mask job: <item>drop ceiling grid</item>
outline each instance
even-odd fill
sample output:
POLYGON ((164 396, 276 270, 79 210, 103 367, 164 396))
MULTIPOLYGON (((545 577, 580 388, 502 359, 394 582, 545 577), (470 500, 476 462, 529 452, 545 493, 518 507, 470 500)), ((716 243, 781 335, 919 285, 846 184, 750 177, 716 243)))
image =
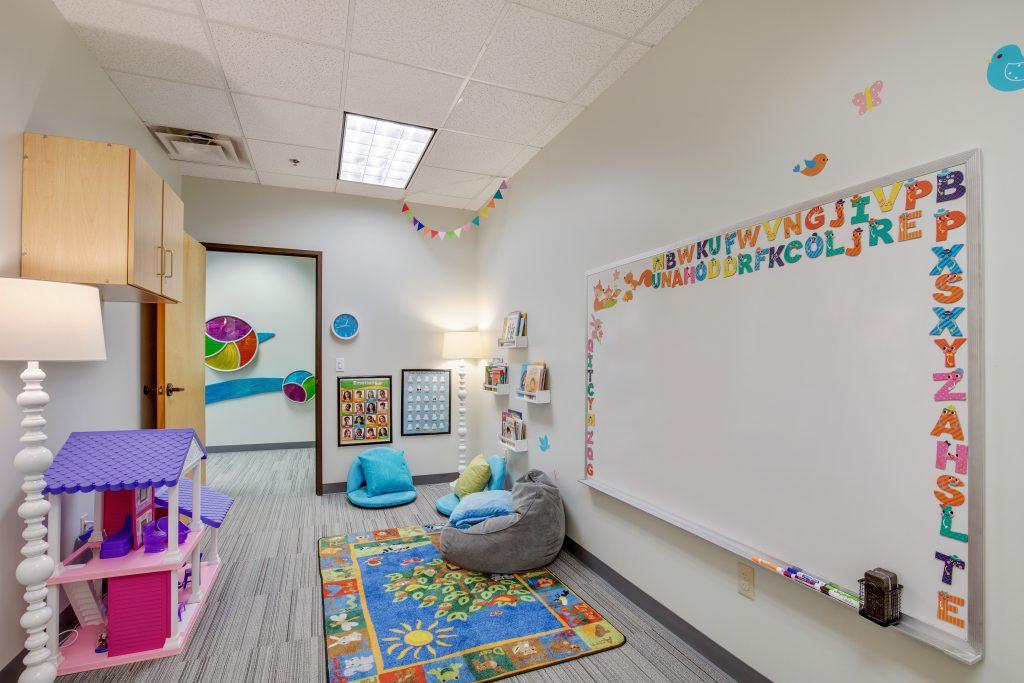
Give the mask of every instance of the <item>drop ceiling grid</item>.
POLYGON ((253 166, 251 173, 179 162, 181 172, 289 186, 400 199, 475 210, 502 178, 513 175, 701 1, 695 0, 440 0, 411 5, 377 0, 54 0, 143 121, 151 125, 166 125, 239 135, 253 166), (407 190, 394 191, 335 180, 344 110, 438 128, 407 190), (464 173, 447 184, 438 181, 446 171, 464 173), (171 36, 170 45, 156 45, 153 35, 158 25, 160 38, 171 36), (295 169, 287 163, 292 156, 309 164, 295 169), (327 170, 330 156, 333 160, 333 188, 327 170), (451 9, 448 13, 435 12, 435 4, 451 9), (252 60, 253 51, 263 50, 263 58, 252 60), (157 53, 169 56, 165 63, 158 63, 157 53), (338 22, 324 19, 325 8, 338 22), (405 79, 405 88, 388 87, 405 79), (155 119, 165 109, 167 120, 155 119))

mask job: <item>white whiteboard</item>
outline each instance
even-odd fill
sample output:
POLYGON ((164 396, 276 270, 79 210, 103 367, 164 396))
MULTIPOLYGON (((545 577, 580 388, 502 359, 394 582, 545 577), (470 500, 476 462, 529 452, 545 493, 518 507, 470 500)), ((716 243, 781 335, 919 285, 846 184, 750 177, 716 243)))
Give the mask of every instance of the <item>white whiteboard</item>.
POLYGON ((968 662, 981 656, 981 500, 982 376, 979 160, 976 151, 932 163, 755 219, 694 242, 680 243, 588 272, 586 483, 746 556, 801 570, 855 592, 865 570, 881 566, 896 572, 904 587, 900 628, 968 662), (950 530, 970 535, 969 540, 941 534, 942 506, 936 494, 939 477, 951 477, 942 493, 954 514, 950 530), (936 372, 964 375, 951 391, 967 396, 937 399, 936 372), (952 454, 969 449, 960 473, 956 461, 937 462, 937 443, 947 441, 952 454), (936 341, 965 337, 950 369, 936 341), (964 434, 957 437, 953 418, 932 435, 946 406, 953 406, 964 434), (962 560, 943 581, 944 562, 935 552, 962 560), (964 309, 942 326, 935 309, 964 309), (953 249, 945 262, 932 248, 953 249), (738 237, 755 234, 754 246, 738 237), (861 229, 859 253, 853 235, 861 229))

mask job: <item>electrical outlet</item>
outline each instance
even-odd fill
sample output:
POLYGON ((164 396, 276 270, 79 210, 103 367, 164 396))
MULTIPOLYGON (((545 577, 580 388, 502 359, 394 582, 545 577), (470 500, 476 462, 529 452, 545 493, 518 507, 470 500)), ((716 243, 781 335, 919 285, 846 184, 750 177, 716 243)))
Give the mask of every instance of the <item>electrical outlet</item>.
POLYGON ((341 357, 337 357, 335 365, 336 372, 345 372, 345 360, 341 357))
POLYGON ((755 567, 738 561, 738 593, 752 600, 755 598, 755 567))

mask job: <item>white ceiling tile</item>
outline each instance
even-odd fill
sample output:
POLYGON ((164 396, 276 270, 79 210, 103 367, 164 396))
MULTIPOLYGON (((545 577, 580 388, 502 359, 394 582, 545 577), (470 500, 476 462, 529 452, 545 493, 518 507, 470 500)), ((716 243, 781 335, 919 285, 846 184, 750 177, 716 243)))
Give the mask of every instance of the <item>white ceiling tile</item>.
POLYGON ((202 0, 208 19, 215 21, 221 21, 268 32, 283 34, 304 40, 338 46, 343 46, 346 31, 348 0, 202 0))
POLYGON ((344 181, 338 180, 334 189, 338 193, 386 199, 398 200, 402 199, 406 191, 401 188, 391 188, 382 186, 356 182, 344 181))
POLYGON ((182 175, 252 183, 258 182, 256 172, 250 169, 244 169, 178 161, 174 162, 177 169, 182 175))
POLYGON ((499 187, 503 179, 494 178, 478 193, 466 203, 464 208, 470 211, 476 212, 483 208, 493 197, 494 193, 499 187))
POLYGON ((617 80, 650 50, 648 46, 630 42, 612 60, 574 99, 575 103, 586 106, 593 102, 604 90, 617 80))
POLYGON ((230 88, 235 91, 280 98, 325 107, 338 107, 340 100, 344 52, 339 50, 295 41, 277 36, 219 24, 211 24, 210 28, 230 88))
POLYGON ((421 165, 417 170, 412 179, 409 186, 410 191, 434 193, 463 198, 473 197, 493 180, 490 176, 449 169, 421 165))
POLYGON ((337 181, 329 178, 315 178, 265 172, 259 172, 259 178, 260 184, 281 187, 319 191, 333 192, 337 181))
POLYGON ((463 75, 468 75, 504 3, 499 0, 353 0, 353 20, 352 49, 359 52, 432 69, 463 75))
POLYGON ((673 0, 657 15, 653 21, 635 36, 635 39, 654 45, 661 41, 676 25, 680 21, 699 5, 702 0, 673 0))
POLYGON ((538 147, 542 147, 546 145, 573 120, 583 111, 584 107, 572 104, 566 104, 562 110, 529 144, 538 147))
POLYGON ((472 77, 476 79, 565 101, 571 98, 608 60, 625 43, 623 39, 519 5, 513 5, 500 21, 496 34, 486 49, 472 77))
POLYGON ((528 144, 563 107, 561 102, 533 95, 526 94, 482 83, 470 81, 445 124, 444 128, 528 144))
POLYGON ((540 148, 532 147, 524 147, 519 151, 511 161, 502 168, 501 176, 512 177, 528 163, 540 150, 540 148))
POLYGON ((200 18, 180 15, 146 7, 110 0, 54 0, 59 9, 103 67, 203 85, 218 87, 223 86, 223 78, 217 68, 200 18))
POLYGON ((344 110, 355 113, 433 128, 441 126, 463 82, 459 78, 404 65, 351 53, 344 110))
POLYGON ((663 5, 663 0, 520 0, 523 4, 576 21, 617 33, 630 36, 642 27, 658 10, 663 5))
POLYGON ((321 178, 336 179, 339 160, 337 151, 283 144, 258 140, 248 140, 254 166, 258 171, 321 178), (300 163, 296 167, 291 163, 290 159, 298 159, 300 163))
POLYGON ((324 108, 235 93, 233 97, 242 127, 247 137, 276 142, 329 149, 337 149, 340 138, 341 117, 338 110, 324 108))
POLYGON ((406 196, 405 201, 409 203, 423 204, 462 209, 465 203, 465 198, 454 197, 445 195, 420 192, 422 193, 413 193, 406 196))
POLYGON ((111 71, 108 75, 145 123, 237 136, 241 134, 227 91, 185 84, 126 73, 111 71))
POLYGON ((427 165, 489 175, 498 175, 524 146, 518 144, 474 136, 456 132, 442 130, 437 133, 425 156, 424 161, 427 165))

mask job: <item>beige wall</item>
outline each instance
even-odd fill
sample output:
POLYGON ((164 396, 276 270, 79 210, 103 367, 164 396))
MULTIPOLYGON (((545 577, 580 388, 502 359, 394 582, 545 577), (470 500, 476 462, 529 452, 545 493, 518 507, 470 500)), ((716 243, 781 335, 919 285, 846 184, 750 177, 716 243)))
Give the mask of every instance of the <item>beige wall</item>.
MULTIPOLYGON (((188 177, 184 178, 185 229, 199 240, 323 251, 323 363, 320 374, 323 393, 324 483, 346 481, 349 464, 364 447, 337 447, 337 404, 335 358, 345 358, 345 374, 391 374, 396 389, 400 387, 402 368, 454 367, 454 363, 441 361, 442 331, 474 328, 477 321, 475 241, 468 238, 452 241, 428 240, 418 235, 400 211, 401 202, 188 177), (353 341, 338 342, 329 331, 330 321, 341 312, 353 312, 360 321, 360 332, 353 341)), ((392 447, 404 450, 413 475, 454 472, 457 463, 456 434, 403 437, 397 429, 392 447)), ((433 207, 417 207, 418 215, 433 225, 461 225, 470 218, 467 212, 433 207)), ((480 384, 480 372, 474 364, 466 380, 473 386, 480 384)), ((395 424, 400 418, 400 401, 392 406, 395 424)), ((471 429, 469 436, 472 457, 476 435, 471 429)), ((475 399, 469 413, 477 409, 475 399)))
MULTIPOLYGON (((135 114, 49 0, 5 0, 0 21, 0 157, 0 277, 20 275, 20 237, 22 134, 24 130, 134 145, 164 178, 180 191, 180 177, 135 114)), ((108 361, 102 363, 44 364, 51 403, 45 414, 50 447, 57 450, 72 430, 140 427, 140 389, 139 304, 106 303, 103 308, 108 361)), ((15 512, 22 496, 19 486, 21 478, 12 465, 21 431, 15 399, 21 388, 22 364, 0 361, 0 440, 7 452, 0 460, 0 553, 0 602, 6 606, 0 618, 0 667, 21 650, 24 636, 18 622, 23 606, 22 589, 14 577, 23 524, 15 512)), ((79 516, 89 509, 88 495, 64 508, 65 544, 77 529, 79 516)))
MULTIPOLYGON (((1024 3, 1014 0, 980 2, 759 0, 706 0, 655 49, 603 95, 514 178, 508 200, 478 234, 481 318, 492 323, 510 308, 529 311, 529 350, 513 356, 550 362, 553 404, 527 407, 532 450, 513 459, 516 474, 529 467, 555 471, 566 501, 570 536, 745 662, 777 681, 1019 681, 1024 665, 1020 606, 1013 596, 1024 554, 1018 489, 1024 473, 1016 428, 1024 403, 1017 386, 1022 375, 1019 262, 1021 162, 1024 157, 1024 92, 998 93, 985 83, 986 58, 1007 42, 1024 42, 1024 3), (736 556, 577 483, 583 467, 583 403, 585 300, 583 271, 687 237, 707 233, 800 201, 973 147, 983 148, 987 339, 986 568, 986 657, 971 668, 900 634, 886 631, 809 592, 760 571, 755 601, 737 595, 736 556), (849 98, 877 79, 884 79, 882 107, 859 117, 849 98), (832 157, 828 169, 814 179, 793 174, 791 166, 819 151, 832 157), (552 450, 540 454, 535 439, 549 433, 552 450)), ((476 429, 482 433, 498 424, 498 404, 476 429)), ((685 440, 665 445, 685 453, 685 440)), ((685 455, 675 476, 686 476, 685 455)))

